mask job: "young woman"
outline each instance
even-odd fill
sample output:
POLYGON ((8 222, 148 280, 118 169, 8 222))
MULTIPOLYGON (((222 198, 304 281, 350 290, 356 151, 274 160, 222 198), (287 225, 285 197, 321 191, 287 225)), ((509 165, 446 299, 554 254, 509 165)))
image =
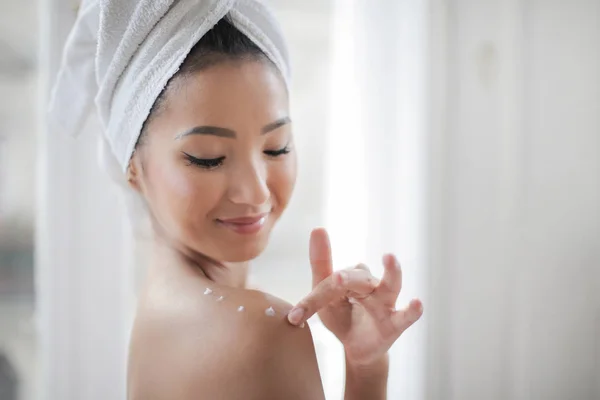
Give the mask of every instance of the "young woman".
POLYGON ((310 258, 314 277, 314 291, 295 307, 262 292, 245 289, 249 261, 258 256, 267 244, 270 232, 290 201, 296 176, 296 160, 286 86, 278 70, 256 46, 224 18, 201 39, 157 101, 142 132, 128 170, 129 183, 144 196, 151 212, 154 232, 154 256, 140 300, 131 346, 129 393, 130 399, 320 399, 324 397, 310 331, 303 322, 317 311, 324 323, 344 344, 346 356, 346 399, 385 399, 388 366, 387 351, 403 330, 419 318, 422 311, 418 300, 402 311, 393 310, 401 285, 401 270, 394 256, 384 256, 385 274, 380 282, 362 265, 332 274, 331 255, 325 231, 316 229, 311 236, 310 258))

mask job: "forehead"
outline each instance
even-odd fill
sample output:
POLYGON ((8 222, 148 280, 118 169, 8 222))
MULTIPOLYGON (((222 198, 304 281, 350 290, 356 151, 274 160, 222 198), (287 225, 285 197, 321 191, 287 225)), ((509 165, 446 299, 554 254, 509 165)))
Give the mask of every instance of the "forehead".
POLYGON ((170 119, 185 121, 191 123, 218 123, 222 125, 227 122, 234 123, 238 120, 256 119, 263 123, 288 115, 288 94, 284 80, 274 66, 265 61, 249 61, 227 61, 209 67, 179 80, 172 90, 167 93, 165 104, 166 113, 170 119))

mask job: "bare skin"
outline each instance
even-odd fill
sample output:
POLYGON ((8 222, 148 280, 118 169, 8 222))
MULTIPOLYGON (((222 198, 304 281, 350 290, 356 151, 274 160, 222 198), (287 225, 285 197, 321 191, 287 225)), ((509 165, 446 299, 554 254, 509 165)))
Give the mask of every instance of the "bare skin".
POLYGON ((290 304, 261 292, 217 284, 191 268, 170 268, 166 274, 165 269, 157 266, 149 270, 147 283, 141 294, 130 350, 129 381, 129 398, 146 400, 181 399, 324 399, 323 391, 310 330, 293 326, 286 321, 286 314, 291 308, 290 304), (276 316, 266 316, 265 309, 273 307, 276 316), (211 288, 212 294, 204 295, 205 288, 211 288), (240 305, 244 306, 244 311, 237 311, 240 305))

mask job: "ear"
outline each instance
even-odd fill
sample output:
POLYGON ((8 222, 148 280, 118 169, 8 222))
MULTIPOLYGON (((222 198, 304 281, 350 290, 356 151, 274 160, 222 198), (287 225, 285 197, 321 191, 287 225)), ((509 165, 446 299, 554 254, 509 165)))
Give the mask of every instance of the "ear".
POLYGON ((142 191, 142 174, 143 170, 139 154, 136 150, 129 161, 129 165, 127 171, 127 180, 129 185, 135 190, 141 193, 142 191))

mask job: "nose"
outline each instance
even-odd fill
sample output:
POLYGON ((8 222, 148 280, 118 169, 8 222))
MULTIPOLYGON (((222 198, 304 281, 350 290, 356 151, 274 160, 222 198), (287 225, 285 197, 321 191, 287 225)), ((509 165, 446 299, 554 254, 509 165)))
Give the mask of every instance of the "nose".
POLYGON ((270 196, 270 192, 267 183, 267 172, 266 167, 263 162, 257 161, 238 166, 231 174, 229 188, 229 200, 236 204, 255 206, 260 206, 266 203, 270 196))

